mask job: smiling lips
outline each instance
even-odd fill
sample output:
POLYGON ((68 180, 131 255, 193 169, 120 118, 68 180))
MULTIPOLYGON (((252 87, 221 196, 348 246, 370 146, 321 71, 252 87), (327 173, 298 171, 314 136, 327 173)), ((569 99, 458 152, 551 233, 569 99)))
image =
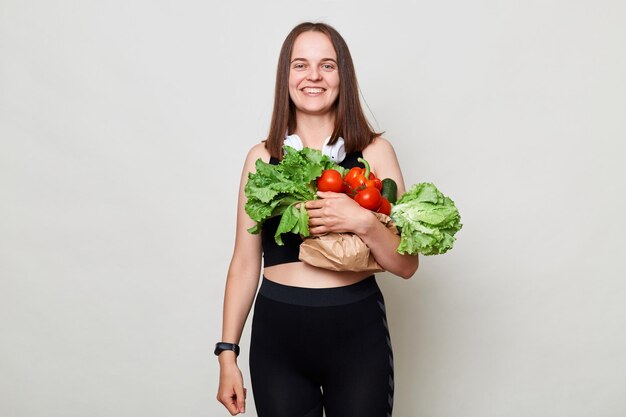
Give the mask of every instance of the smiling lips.
POLYGON ((306 87, 301 90, 306 94, 312 96, 316 96, 321 94, 326 90, 322 88, 320 88, 306 87))

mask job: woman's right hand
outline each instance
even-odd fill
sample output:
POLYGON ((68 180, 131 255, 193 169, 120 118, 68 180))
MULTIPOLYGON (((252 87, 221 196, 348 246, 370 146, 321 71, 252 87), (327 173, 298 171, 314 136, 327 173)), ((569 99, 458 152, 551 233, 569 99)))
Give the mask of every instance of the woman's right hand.
POLYGON ((239 413, 245 413, 245 401, 247 389, 243 387, 243 379, 242 374, 236 362, 229 362, 220 365, 220 379, 217 397, 217 400, 222 403, 233 416, 239 413))

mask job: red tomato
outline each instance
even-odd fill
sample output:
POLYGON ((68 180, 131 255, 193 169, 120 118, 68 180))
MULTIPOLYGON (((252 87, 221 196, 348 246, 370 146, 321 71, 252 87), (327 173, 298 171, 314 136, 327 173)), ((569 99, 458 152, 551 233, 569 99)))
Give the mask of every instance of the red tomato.
POLYGON ((377 211, 381 204, 381 199, 382 197, 380 192, 377 188, 369 187, 357 193, 354 199, 357 203, 363 207, 373 211, 377 211))
POLYGON ((353 198, 355 194, 354 190, 350 187, 348 183, 344 181, 343 183, 343 187, 342 192, 348 195, 352 198, 353 198))
POLYGON ((337 171, 333 169, 329 169, 323 171, 321 176, 317 180, 317 187, 319 191, 343 192, 343 180, 341 174, 337 171))
POLYGON ((381 197, 381 204, 377 211, 379 213, 385 214, 385 215, 389 216, 391 212, 391 205, 388 200, 384 197, 381 197))

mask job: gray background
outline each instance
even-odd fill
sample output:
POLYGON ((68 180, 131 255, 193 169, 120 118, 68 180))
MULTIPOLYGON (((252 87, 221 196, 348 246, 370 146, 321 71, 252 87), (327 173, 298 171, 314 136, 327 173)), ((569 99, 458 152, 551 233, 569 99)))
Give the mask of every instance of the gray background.
MULTIPOLYGON (((3 417, 60 416, 228 416, 216 399, 219 369, 211 348, 221 335, 222 296, 234 239, 237 186, 246 151, 266 135, 273 101, 274 75, 280 45, 291 28, 303 20, 321 20, 337 27, 351 48, 368 117, 394 143, 407 184, 430 180, 455 200, 465 223, 453 251, 440 257, 423 257, 418 272, 409 282, 387 273, 377 275, 386 299, 396 367, 394 416, 401 417, 614 417, 626 415, 626 322, 625 211, 623 155, 626 132, 626 7, 623 1, 464 1, 385 3, 380 1, 256 2, 146 1, 58 1, 0 0, 0 413, 3 417)), ((243 333, 239 363, 249 390, 248 357, 250 316, 243 333)), ((250 391, 245 415, 256 415, 250 391)))

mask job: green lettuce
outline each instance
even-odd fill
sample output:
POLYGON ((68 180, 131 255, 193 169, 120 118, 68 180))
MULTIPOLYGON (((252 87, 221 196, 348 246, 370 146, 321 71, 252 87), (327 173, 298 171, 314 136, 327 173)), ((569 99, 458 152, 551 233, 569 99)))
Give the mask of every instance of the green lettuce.
POLYGON ((403 194, 396 204, 392 206, 391 217, 401 233, 401 240, 396 252, 403 254, 417 254, 430 255, 443 254, 452 248, 455 240, 454 234, 462 228, 460 221, 460 215, 453 201, 444 195, 431 183, 420 183, 414 185, 410 190, 403 194))
POLYGON ((247 230, 255 235, 261 232, 264 222, 271 217, 282 216, 275 234, 275 240, 278 245, 283 245, 281 234, 289 232, 299 234, 304 237, 309 236, 308 215, 303 203, 296 209, 296 204, 317 198, 316 180, 325 169, 336 169, 344 176, 346 170, 337 164, 319 150, 306 147, 299 151, 289 146, 285 146, 285 155, 278 165, 263 162, 260 158, 255 161, 256 173, 248 173, 248 180, 244 189, 247 200, 245 207, 246 212, 252 220, 256 221, 256 225, 247 230))

